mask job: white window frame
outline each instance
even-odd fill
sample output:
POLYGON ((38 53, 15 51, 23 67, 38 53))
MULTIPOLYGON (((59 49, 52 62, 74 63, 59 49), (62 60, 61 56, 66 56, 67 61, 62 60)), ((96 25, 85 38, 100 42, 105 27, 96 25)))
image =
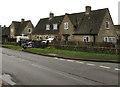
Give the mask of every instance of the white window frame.
POLYGON ((64 25, 64 29, 68 29, 69 27, 69 26, 68 22, 65 22, 64 25))
POLYGON ((32 29, 30 27, 28 30, 28 34, 29 33, 32 33, 32 29), (29 31, 30 29, 30 32, 29 31))
POLYGON ((46 26, 46 30, 50 30, 50 25, 48 23, 46 26))
POLYGON ((44 38, 45 41, 47 36, 48 38, 47 39, 50 37, 47 35, 45 35, 44 38))
POLYGON ((15 32, 14 31, 13 27, 12 29, 11 27, 11 33, 15 32))
POLYGON ((106 29, 110 29, 110 22, 108 21, 105 22, 105 27, 106 29), (108 24, 108 28, 107 26, 108 24))
POLYGON ((90 36, 84 36, 83 38, 83 42, 90 42, 90 36), (88 37, 88 41, 87 39, 88 37))
POLYGON ((104 42, 108 42, 108 37, 104 37, 104 42))
POLYGON ((112 36, 107 36, 109 37, 104 37, 104 42, 116 42, 116 37, 112 36), (107 40, 106 41, 106 39, 107 39, 107 40))
POLYGON ((58 25, 57 24, 53 24, 53 30, 57 30, 58 29, 58 25))

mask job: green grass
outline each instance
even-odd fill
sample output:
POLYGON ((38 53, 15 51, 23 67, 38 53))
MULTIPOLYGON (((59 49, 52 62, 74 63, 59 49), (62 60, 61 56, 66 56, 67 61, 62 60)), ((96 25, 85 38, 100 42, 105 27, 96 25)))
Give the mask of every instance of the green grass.
POLYGON ((40 54, 47 54, 51 53, 58 54, 62 54, 71 56, 84 57, 96 57, 105 58, 103 57, 110 58, 118 58, 118 55, 109 54, 95 53, 84 52, 76 51, 63 50, 50 48, 51 49, 45 48, 46 49, 34 48, 29 48, 25 50, 31 52, 32 52, 40 54))
MULTIPOLYGON (((39 48, 28 48, 22 51, 25 51, 39 54, 50 54, 51 53, 56 54, 60 54, 68 56, 79 57, 94 57, 99 59, 99 61, 102 57, 102 59, 106 58, 112 61, 118 61, 118 55, 110 54, 95 53, 85 52, 76 51, 64 50, 52 48, 47 48, 43 49, 39 48)), ((1 46, 7 48, 21 51, 23 49, 21 47, 13 45, 3 45, 1 46)))
POLYGON ((13 45, 2 45, 2 47, 3 47, 16 50, 21 51, 22 49, 22 47, 13 45))

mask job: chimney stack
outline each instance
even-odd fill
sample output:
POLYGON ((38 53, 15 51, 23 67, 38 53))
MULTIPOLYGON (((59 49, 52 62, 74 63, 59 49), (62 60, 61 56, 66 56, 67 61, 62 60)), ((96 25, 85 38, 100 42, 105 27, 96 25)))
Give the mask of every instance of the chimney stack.
POLYGON ((50 19, 52 19, 54 16, 55 15, 51 12, 50 11, 49 18, 50 19))
POLYGON ((91 11, 91 6, 86 6, 86 14, 89 14, 91 11))
POLYGON ((6 25, 2 26, 5 28, 6 28, 6 25))
POLYGON ((22 18, 21 20, 21 24, 22 23, 26 20, 22 18))

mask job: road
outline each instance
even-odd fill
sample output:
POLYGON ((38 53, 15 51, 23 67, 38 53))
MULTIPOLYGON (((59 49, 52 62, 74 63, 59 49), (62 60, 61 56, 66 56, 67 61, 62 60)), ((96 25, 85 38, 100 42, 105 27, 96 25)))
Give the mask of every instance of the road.
POLYGON ((15 85, 118 85, 118 73, 120 70, 118 67, 118 64, 112 63, 95 62, 85 61, 72 60, 66 59, 62 59, 55 57, 39 56, 41 55, 32 54, 20 51, 11 50, 9 49, 3 48, 2 51, 2 73, 6 73, 12 76, 12 80, 17 84, 15 85))

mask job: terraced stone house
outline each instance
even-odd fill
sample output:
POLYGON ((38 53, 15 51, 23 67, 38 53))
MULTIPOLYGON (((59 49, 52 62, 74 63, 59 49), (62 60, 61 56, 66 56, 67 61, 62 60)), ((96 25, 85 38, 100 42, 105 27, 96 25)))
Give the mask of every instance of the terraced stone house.
POLYGON ((95 10, 91 10, 91 6, 86 6, 85 11, 85 12, 69 14, 66 13, 65 15, 61 16, 54 16, 54 14, 52 13, 49 14, 51 15, 47 18, 40 19, 40 20, 36 26, 34 31, 33 32, 33 39, 42 40, 44 40, 48 38, 56 38, 63 41, 72 41, 89 42, 116 42, 117 36, 116 30, 115 30, 113 21, 112 20, 110 13, 108 8, 101 9, 95 10))

